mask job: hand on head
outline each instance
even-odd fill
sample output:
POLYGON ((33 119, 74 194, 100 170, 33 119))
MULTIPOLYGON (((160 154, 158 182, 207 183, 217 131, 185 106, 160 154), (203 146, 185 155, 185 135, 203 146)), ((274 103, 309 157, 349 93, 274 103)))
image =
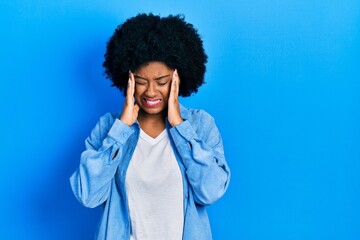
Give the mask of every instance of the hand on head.
MULTIPOLYGON (((129 70, 129 77, 127 89, 126 94, 126 99, 124 104, 122 113, 120 119, 122 121, 129 126, 130 126, 135 122, 138 117, 140 107, 135 101, 134 93, 135 95, 135 79, 133 73, 129 70)), ((168 101, 167 114, 169 123, 174 127, 183 122, 183 119, 181 118, 179 100, 178 100, 180 80, 178 75, 177 70, 174 70, 172 77, 168 101)))
POLYGON ((184 120, 181 118, 179 102, 178 98, 180 82, 180 79, 176 69, 173 73, 168 103, 168 120, 169 122, 173 127, 179 125, 184 120))
POLYGON ((130 70, 129 73, 129 77, 127 89, 126 93, 126 97, 122 113, 120 119, 122 121, 129 126, 131 126, 136 120, 138 116, 139 109, 139 105, 136 103, 134 103, 135 83, 134 75, 130 70))

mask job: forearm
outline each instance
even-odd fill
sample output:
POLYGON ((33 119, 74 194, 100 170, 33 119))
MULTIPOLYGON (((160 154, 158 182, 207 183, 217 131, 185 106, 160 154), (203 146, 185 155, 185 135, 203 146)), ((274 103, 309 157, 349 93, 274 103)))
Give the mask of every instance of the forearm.
POLYGON ((225 192, 229 183, 230 176, 230 172, 225 159, 221 138, 215 126, 208 126, 213 128, 211 134, 215 141, 210 141, 206 142, 199 137, 188 121, 185 122, 170 130, 172 134, 174 141, 186 169, 187 177, 194 193, 195 200, 200 204, 211 204, 220 198, 225 192))
POLYGON ((101 136, 99 139, 100 132, 95 129, 86 141, 86 150, 81 155, 79 168, 73 174, 70 179, 71 186, 75 196, 84 206, 91 207, 95 207, 107 200, 111 183, 119 163, 120 159, 122 159, 126 142, 132 133, 131 129, 119 120, 116 120, 103 140, 98 145, 98 141, 101 141, 101 136), (98 149, 97 146, 101 146, 98 149))

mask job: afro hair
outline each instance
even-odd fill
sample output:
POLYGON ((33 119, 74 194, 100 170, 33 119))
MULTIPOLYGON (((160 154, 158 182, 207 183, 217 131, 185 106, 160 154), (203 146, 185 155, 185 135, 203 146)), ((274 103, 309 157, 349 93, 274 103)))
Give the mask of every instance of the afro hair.
POLYGON ((207 56, 204 50, 202 41, 197 31, 192 24, 185 22, 184 17, 179 15, 164 17, 158 16, 151 14, 140 14, 127 20, 121 25, 117 27, 107 43, 105 58, 103 63, 106 77, 112 81, 112 86, 116 86, 125 96, 128 80, 128 74, 130 69, 133 73, 144 64, 153 61, 157 61, 162 62, 172 69, 177 69, 181 82, 179 91, 179 95, 185 97, 197 92, 199 87, 204 83, 204 76, 206 69, 207 56))

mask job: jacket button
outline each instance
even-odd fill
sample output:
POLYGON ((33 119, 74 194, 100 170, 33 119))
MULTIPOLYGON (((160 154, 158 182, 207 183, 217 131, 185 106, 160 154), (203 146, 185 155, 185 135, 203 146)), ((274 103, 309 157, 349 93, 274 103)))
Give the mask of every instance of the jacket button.
POLYGON ((127 133, 123 133, 122 135, 125 139, 128 135, 127 133))

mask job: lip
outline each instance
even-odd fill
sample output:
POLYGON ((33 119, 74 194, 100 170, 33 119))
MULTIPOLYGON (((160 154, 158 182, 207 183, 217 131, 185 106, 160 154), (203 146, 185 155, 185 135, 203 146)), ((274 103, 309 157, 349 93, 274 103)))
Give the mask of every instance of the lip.
POLYGON ((162 100, 160 99, 143 98, 142 98, 142 102, 144 106, 151 108, 154 108, 159 106, 162 102, 162 100))

